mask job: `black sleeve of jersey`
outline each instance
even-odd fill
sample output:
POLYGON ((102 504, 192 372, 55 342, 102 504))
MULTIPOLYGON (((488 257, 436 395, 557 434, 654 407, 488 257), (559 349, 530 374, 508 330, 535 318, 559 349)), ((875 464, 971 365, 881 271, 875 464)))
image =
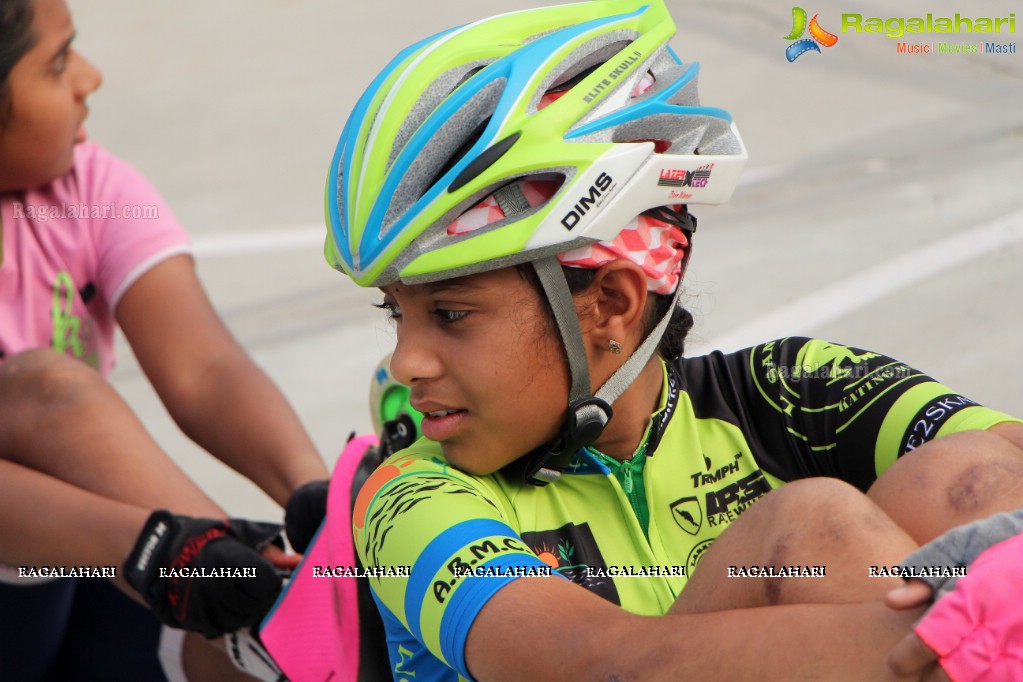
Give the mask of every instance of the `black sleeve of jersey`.
POLYGON ((895 401, 910 388, 933 379, 889 357, 855 348, 799 337, 790 337, 729 354, 719 353, 680 361, 684 385, 692 400, 696 416, 722 419, 741 427, 758 463, 766 472, 783 480, 820 476, 838 477, 865 491, 876 478, 874 452, 881 425, 895 401))

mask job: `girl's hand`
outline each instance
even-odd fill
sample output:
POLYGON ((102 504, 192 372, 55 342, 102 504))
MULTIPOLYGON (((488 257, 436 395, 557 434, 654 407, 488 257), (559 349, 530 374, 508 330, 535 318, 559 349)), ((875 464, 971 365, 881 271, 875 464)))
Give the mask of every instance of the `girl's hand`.
POLYGON ((938 663, 938 654, 927 646, 915 633, 911 633, 891 650, 886 660, 887 665, 900 679, 919 680, 923 682, 951 682, 951 679, 938 663))
MULTIPOLYGON (((937 662, 938 654, 925 644, 915 632, 911 632, 891 650, 886 661, 888 666, 896 675, 910 679, 918 679, 928 682, 950 682, 950 679, 937 662)), ((925 581, 912 579, 902 586, 888 592, 885 597, 885 605, 895 610, 906 610, 926 605, 932 598, 932 589, 925 581)))
POLYGON ((924 605, 931 601, 933 592, 929 584, 921 580, 911 579, 904 585, 888 592, 885 597, 885 605, 895 610, 906 610, 924 605))
POLYGON ((302 559, 302 554, 288 553, 275 544, 270 544, 261 550, 262 555, 271 562, 276 569, 285 574, 290 574, 298 566, 302 559))

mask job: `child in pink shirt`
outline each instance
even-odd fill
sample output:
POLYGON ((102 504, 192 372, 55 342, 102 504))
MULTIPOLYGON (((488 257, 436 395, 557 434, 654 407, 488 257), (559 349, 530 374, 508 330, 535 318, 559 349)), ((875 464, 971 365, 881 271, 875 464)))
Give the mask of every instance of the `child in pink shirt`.
POLYGON ((0 360, 32 348, 49 347, 85 361, 107 376, 113 367, 114 312, 124 293, 152 268, 170 257, 189 253, 189 239, 155 189, 137 170, 93 143, 85 142, 74 147, 74 164, 70 172, 43 187, 0 196, 0 215, 3 227, 3 242, 0 254, 0 299, 6 303, 0 310, 0 360))
MULTIPOLYGON (((0 677, 7 679, 160 679, 155 653, 159 622, 214 637, 258 623, 281 589, 277 565, 287 561, 272 544, 281 527, 230 518, 168 458, 105 378, 113 365, 113 332, 118 324, 171 416, 193 441, 258 484, 272 498, 284 506, 297 488, 328 475, 322 459, 287 401, 226 330, 198 282, 186 235, 158 194, 134 168, 85 140, 86 98, 100 86, 100 72, 73 49, 74 27, 65 0, 5 0, 0 7, 0 506, 0 563, 9 565, 0 584, 0 677), (37 579, 83 565, 102 575, 116 573, 113 583, 137 599, 128 599, 102 578, 37 579), (251 575, 207 581, 189 576, 221 566, 251 569, 251 575), (195 570, 176 578, 164 576, 168 567, 195 570)), ((217 655, 210 665, 231 664, 212 647, 199 647, 217 655)))

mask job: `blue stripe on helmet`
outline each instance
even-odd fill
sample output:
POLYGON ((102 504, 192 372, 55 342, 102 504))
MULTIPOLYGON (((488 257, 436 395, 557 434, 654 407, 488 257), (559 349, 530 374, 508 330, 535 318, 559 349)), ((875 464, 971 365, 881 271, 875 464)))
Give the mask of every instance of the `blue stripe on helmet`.
POLYGON ((342 158, 344 158, 343 188, 339 196, 335 194, 334 200, 329 202, 330 228, 342 259, 354 270, 355 266, 353 255, 347 237, 350 230, 349 219, 351 212, 351 197, 350 180, 352 176, 352 154, 343 154, 353 135, 357 135, 366 125, 366 113, 386 79, 407 59, 425 45, 459 28, 455 27, 441 32, 410 45, 397 54, 374 79, 358 101, 352 113, 347 120, 340 137, 331 164, 328 186, 336 193, 338 191, 338 179, 342 158), (344 201, 343 218, 339 208, 339 201, 344 201))
POLYGON ((618 110, 578 128, 567 135, 567 139, 582 137, 612 127, 657 114, 700 116, 708 116, 732 122, 732 116, 726 111, 717 107, 688 106, 671 104, 667 101, 695 77, 700 69, 698 63, 693 63, 687 71, 674 82, 663 90, 626 108, 618 110))
MULTIPOLYGON (((364 267, 379 257, 402 232, 404 227, 427 206, 441 195, 454 177, 493 143, 505 119, 530 79, 534 77, 545 60, 561 45, 585 33, 607 25, 640 16, 650 7, 645 5, 634 12, 599 18, 564 28, 534 41, 495 61, 479 72, 457 90, 435 110, 410 139, 393 164, 392 169, 407 169, 446 121, 473 96, 493 81, 503 78, 508 80, 490 122, 479 139, 467 153, 396 221, 383 236, 368 230, 364 233, 359 247, 360 259, 364 267)), ((391 171, 385 181, 369 219, 370 224, 382 224, 391 197, 403 177, 403 173, 391 171)))

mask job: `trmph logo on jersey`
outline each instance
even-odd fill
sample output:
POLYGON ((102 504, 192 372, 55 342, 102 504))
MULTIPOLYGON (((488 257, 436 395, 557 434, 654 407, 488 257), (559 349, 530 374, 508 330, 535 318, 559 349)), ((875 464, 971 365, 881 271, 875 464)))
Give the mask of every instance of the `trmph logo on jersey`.
POLYGON ((833 47, 838 41, 838 37, 820 27, 816 13, 807 25, 807 12, 799 7, 792 7, 792 31, 783 39, 796 41, 789 45, 785 52, 787 60, 791 63, 804 53, 811 51, 821 52, 819 45, 825 47, 833 47), (801 38, 808 31, 811 38, 801 38))

